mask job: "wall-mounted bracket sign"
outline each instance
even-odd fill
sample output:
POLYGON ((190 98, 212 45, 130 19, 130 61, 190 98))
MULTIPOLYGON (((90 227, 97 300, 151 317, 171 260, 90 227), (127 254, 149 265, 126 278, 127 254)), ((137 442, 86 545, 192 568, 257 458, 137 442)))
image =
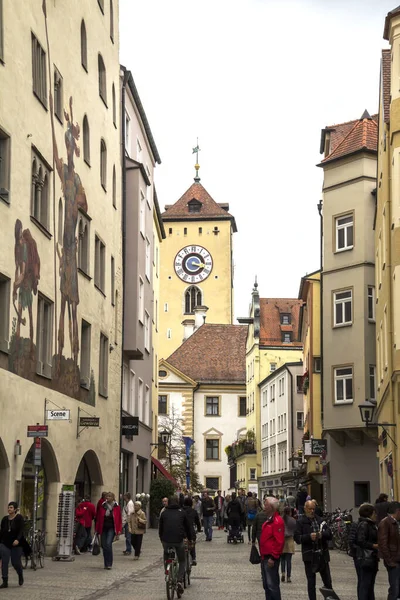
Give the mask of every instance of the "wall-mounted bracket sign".
POLYGON ((93 428, 92 427, 100 429, 100 418, 89 414, 85 410, 78 407, 77 431, 77 439, 85 428, 89 428, 93 428), (89 416, 81 417, 81 412, 85 413, 89 416))
POLYGON ((131 417, 123 416, 122 419, 122 435, 127 436, 132 436, 139 435, 139 418, 137 417, 131 417))
POLYGON ((47 410, 46 413, 46 420, 65 420, 69 421, 70 419, 70 410, 68 409, 58 409, 56 410, 47 410))
POLYGON ((327 440, 325 439, 316 439, 312 438, 311 441, 311 454, 314 455, 320 455, 324 454, 326 457, 327 449, 327 440))

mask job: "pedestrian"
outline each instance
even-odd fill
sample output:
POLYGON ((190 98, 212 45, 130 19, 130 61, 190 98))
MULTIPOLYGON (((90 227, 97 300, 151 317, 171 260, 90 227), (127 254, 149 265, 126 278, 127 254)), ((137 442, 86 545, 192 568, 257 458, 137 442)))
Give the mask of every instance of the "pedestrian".
POLYGON ((400 534, 399 530, 400 512, 400 502, 389 502, 388 515, 382 519, 378 526, 378 544, 379 556, 384 559, 384 564, 387 570, 389 583, 388 597, 387 600, 396 600, 400 595, 400 534))
POLYGON ((253 492, 253 497, 257 502, 259 511, 260 510, 262 510, 262 507, 260 499, 257 497, 257 493, 255 492, 253 492))
POLYGON ((242 505, 234 492, 231 494, 231 499, 227 507, 228 526, 230 529, 230 537, 234 540, 239 538, 240 531, 242 522, 243 513, 243 509, 242 505))
POLYGON ((140 555, 142 546, 143 536, 146 530, 147 519, 145 514, 141 507, 142 506, 140 501, 134 501, 134 512, 130 514, 128 521, 129 529, 131 536, 131 543, 134 550, 134 560, 139 560, 140 555))
POLYGON ((222 519, 223 517, 223 527, 225 532, 227 532, 228 528, 228 523, 227 508, 231 499, 231 495, 227 494, 224 499, 223 510, 222 519))
POLYGON ((171 546, 174 550, 179 563, 178 580, 177 588, 180 596, 184 592, 183 584, 186 562, 184 543, 185 537, 191 542, 193 538, 193 534, 187 517, 184 511, 179 506, 179 500, 177 496, 170 497, 167 507, 160 516, 159 525, 159 536, 164 549, 164 564, 168 557, 168 551, 171 546))
POLYGON ((22 546, 24 523, 23 517, 17 511, 19 505, 15 502, 9 502, 8 507, 8 514, 3 517, 0 526, 0 554, 2 574, 2 584, 0 588, 8 588, 8 572, 10 559, 13 567, 17 573, 19 585, 22 586, 24 582, 23 572, 21 560, 22 554, 22 546))
POLYGON ((304 508, 306 500, 308 495, 307 490, 304 486, 300 486, 296 496, 296 508, 297 510, 299 515, 305 514, 304 513, 304 508))
POLYGON ((376 500, 375 504, 376 520, 376 524, 379 525, 380 521, 387 516, 388 512, 389 503, 388 500, 388 495, 384 493, 381 493, 376 500))
POLYGON ((245 491, 243 488, 239 488, 237 498, 240 503, 242 507, 242 515, 241 520, 242 518, 241 525, 244 530, 246 527, 246 516, 245 518, 246 510, 246 499, 247 499, 245 491))
POLYGON ((92 536, 91 534, 93 521, 96 515, 96 509, 88 494, 78 505, 75 511, 75 515, 79 524, 75 540, 75 554, 81 554, 81 552, 86 552, 91 545, 92 541, 92 536))
POLYGON ((100 498, 97 503, 96 508, 96 514, 98 509, 106 500, 106 497, 108 493, 109 492, 103 491, 100 498))
POLYGON ((219 530, 223 529, 223 518, 222 513, 223 515, 224 498, 221 494, 221 490, 217 490, 217 496, 215 496, 214 500, 216 516, 216 524, 219 530))
POLYGON ((304 508, 305 514, 300 515, 297 524, 294 539, 297 544, 301 544, 302 555, 308 586, 308 594, 309 600, 316 600, 316 573, 319 572, 325 588, 332 590, 332 582, 329 565, 330 555, 329 557, 328 543, 332 538, 332 533, 330 529, 322 518, 315 515, 315 504, 311 501, 306 501, 304 508))
POLYGON ((215 507, 213 499, 209 496, 207 490, 203 494, 202 506, 202 510, 204 529, 206 537, 206 541, 212 541, 212 536, 213 530, 212 530, 214 514, 215 507))
POLYGON ((355 544, 357 549, 356 554, 356 560, 358 567, 357 573, 359 582, 357 587, 358 593, 358 600, 375 600, 374 588, 376 576, 378 571, 378 533, 376 523, 376 514, 373 504, 365 503, 359 507, 359 519, 356 536, 355 544))
POLYGON ((193 532, 192 544, 191 545, 190 552, 192 559, 192 565, 195 566, 197 565, 196 550, 195 543, 196 545, 197 533, 201 533, 201 524, 200 519, 198 513, 194 507, 193 509, 193 503, 192 498, 189 496, 184 499, 184 507, 183 509, 185 513, 191 528, 193 532))
POLYGON ((196 511, 198 514, 201 525, 202 525, 202 503, 200 499, 199 495, 195 495, 193 499, 193 506, 196 511))
POLYGON ((318 500, 312 499, 315 505, 315 512, 316 516, 321 517, 323 517, 323 512, 317 501, 318 500))
POLYGON ((291 516, 292 509, 288 506, 284 508, 283 515, 283 520, 285 529, 284 534, 284 546, 281 559, 281 581, 284 582, 286 578, 287 583, 291 583, 292 557, 295 551, 294 540, 294 535, 296 528, 296 520, 291 516))
POLYGON ((260 547, 261 565, 263 576, 263 584, 266 600, 281 600, 279 573, 280 558, 284 547, 284 523, 278 512, 279 506, 279 501, 275 498, 271 497, 267 497, 264 504, 264 508, 267 518, 262 527, 260 539, 260 547))
POLYGON ((131 535, 129 528, 129 519, 130 515, 134 512, 134 504, 130 493, 126 492, 123 497, 124 505, 122 511, 122 521, 123 529, 125 536, 126 544, 126 548, 123 552, 124 555, 131 555, 132 550, 131 535))
POLYGON ((251 532, 254 520, 259 510, 258 503, 257 499, 253 497, 252 492, 248 492, 246 506, 246 521, 248 537, 248 544, 251 544, 251 532))
POLYGON ((165 496, 162 500, 162 507, 160 511, 160 516, 164 510, 165 510, 168 505, 168 498, 166 497, 165 496))
POLYGON ((104 568, 109 570, 112 568, 113 560, 113 555, 112 544, 115 538, 117 541, 122 532, 122 519, 120 507, 115 500, 115 495, 111 492, 107 492, 104 502, 98 508, 96 516, 96 531, 101 537, 101 545, 103 550, 104 564, 104 568))

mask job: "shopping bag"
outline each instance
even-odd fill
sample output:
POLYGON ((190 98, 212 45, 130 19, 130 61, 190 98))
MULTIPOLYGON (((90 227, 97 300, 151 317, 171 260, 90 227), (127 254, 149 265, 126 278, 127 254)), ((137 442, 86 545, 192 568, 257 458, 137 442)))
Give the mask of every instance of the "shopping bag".
POLYGON ((92 547, 92 555, 97 556, 100 554, 100 548, 99 537, 98 533, 95 533, 93 540, 92 547))
POLYGON ((261 559, 258 551, 255 545, 252 545, 249 561, 252 563, 250 564, 259 564, 261 563, 261 559))

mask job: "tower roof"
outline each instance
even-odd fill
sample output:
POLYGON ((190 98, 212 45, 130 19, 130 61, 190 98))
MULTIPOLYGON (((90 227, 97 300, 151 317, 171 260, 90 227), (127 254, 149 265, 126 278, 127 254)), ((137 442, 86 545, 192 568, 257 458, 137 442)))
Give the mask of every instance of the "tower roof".
POLYGON ((329 153, 321 162, 319 166, 324 166, 325 164, 360 151, 364 151, 377 153, 378 133, 377 115, 371 117, 366 109, 360 119, 341 124, 335 125, 325 128, 324 132, 331 132, 329 153))
POLYGON ((395 16, 399 16, 400 14, 400 4, 399 6, 388 13, 386 17, 385 22, 383 37, 384 39, 389 40, 389 35, 390 23, 391 19, 395 16))
POLYGON ((302 349, 302 342, 296 340, 297 335, 300 307, 302 304, 302 300, 291 298, 260 298, 260 345, 278 347, 302 349), (292 341, 288 343, 282 341, 282 332, 293 332, 292 341), (287 314, 291 316, 290 323, 285 326, 281 321, 281 314, 287 314))
POLYGON ((215 201, 200 183, 193 183, 177 202, 172 205, 166 206, 162 218, 164 222, 173 221, 184 221, 193 220, 197 221, 212 220, 231 220, 233 231, 237 231, 235 219, 229 212, 229 204, 220 204, 215 201), (190 210, 190 205, 196 205, 197 211, 190 210))

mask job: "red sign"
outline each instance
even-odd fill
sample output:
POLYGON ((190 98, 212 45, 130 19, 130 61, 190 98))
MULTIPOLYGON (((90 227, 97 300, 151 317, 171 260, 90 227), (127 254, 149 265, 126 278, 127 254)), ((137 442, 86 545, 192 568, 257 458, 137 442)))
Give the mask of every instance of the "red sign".
POLYGON ((46 425, 32 425, 27 427, 27 436, 30 437, 48 437, 48 426, 46 425))

